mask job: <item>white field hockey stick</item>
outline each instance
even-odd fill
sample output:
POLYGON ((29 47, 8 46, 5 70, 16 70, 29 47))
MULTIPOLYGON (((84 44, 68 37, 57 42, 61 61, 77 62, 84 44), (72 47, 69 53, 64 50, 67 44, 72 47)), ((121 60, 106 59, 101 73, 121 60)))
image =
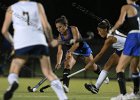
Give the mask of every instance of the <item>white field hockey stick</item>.
MULTIPOLYGON (((87 69, 84 68, 82 69, 77 71, 67 76, 67 78, 69 78, 84 71, 87 69)), ((43 87, 40 89, 40 92, 44 92, 44 89, 46 89, 50 87, 52 85, 47 85, 43 87)), ((59 80, 62 81, 66 78, 62 78, 62 79, 59 80)))

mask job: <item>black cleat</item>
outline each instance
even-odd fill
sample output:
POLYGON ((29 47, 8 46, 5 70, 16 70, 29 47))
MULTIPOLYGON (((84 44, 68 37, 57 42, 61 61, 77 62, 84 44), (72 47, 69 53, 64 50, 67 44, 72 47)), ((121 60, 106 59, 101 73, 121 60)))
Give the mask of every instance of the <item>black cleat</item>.
POLYGON ((97 89, 95 85, 91 84, 84 83, 86 84, 84 85, 87 90, 92 92, 93 94, 97 94, 99 90, 100 89, 97 89))
POLYGON ((18 84, 19 83, 15 82, 11 85, 13 86, 10 86, 10 87, 4 94, 3 100, 10 100, 12 98, 14 91, 18 88, 18 84))

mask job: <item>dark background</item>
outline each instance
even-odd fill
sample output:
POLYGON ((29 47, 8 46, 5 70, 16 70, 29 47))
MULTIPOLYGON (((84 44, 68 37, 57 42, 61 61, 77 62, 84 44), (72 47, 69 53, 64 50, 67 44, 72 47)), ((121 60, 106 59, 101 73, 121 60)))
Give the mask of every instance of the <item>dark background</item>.
MULTIPOLYGON (((98 22, 97 20, 89 16, 88 16, 80 11, 76 9, 72 6, 73 3, 77 3, 77 4, 82 6, 86 8, 96 15, 102 19, 108 19, 113 25, 118 18, 121 6, 124 4, 125 4, 125 0, 33 0, 31 1, 36 1, 42 3, 46 11, 47 16, 50 23, 53 29, 54 35, 57 35, 57 32, 54 25, 55 19, 61 16, 61 15, 65 15, 68 18, 70 26, 71 25, 76 25, 79 29, 82 35, 83 35, 88 31, 96 31, 96 27, 98 22)), ((16 2, 18 0, 1 0, 0 5, 0 16, 1 14, 0 23, 0 30, 2 25, 5 13, 7 7, 16 2)))
MULTIPOLYGON (((104 40, 105 39, 101 39, 99 35, 98 36, 96 28, 99 21, 95 18, 90 16, 84 13, 72 6, 72 5, 76 3, 77 4, 84 7, 90 11, 98 17, 102 19, 108 19, 113 26, 115 22, 116 22, 119 16, 120 12, 121 6, 126 3, 126 0, 33 0, 31 1, 36 1, 42 3, 44 7, 49 21, 52 27, 54 36, 57 37, 58 35, 58 33, 55 27, 55 25, 54 23, 56 18, 60 17, 61 15, 65 15, 69 21, 69 25, 73 25, 77 26, 79 30, 83 37, 84 37, 88 36, 86 34, 87 31, 93 31, 95 34, 93 41, 89 41, 89 45, 90 45, 93 51, 93 54, 96 55, 99 51, 103 44, 104 40)), ((0 31, 4 20, 5 12, 8 6, 9 6, 17 1, 18 0, 0 0, 0 31)), ((0 34, 0 53, 1 55, 6 52, 5 51, 10 49, 8 42, 2 37, 1 32, 0 34)), ((103 57, 101 61, 97 62, 103 65, 105 62, 108 58, 112 50, 113 49, 111 49, 107 51, 106 56, 103 57)), ((55 63, 56 50, 55 48, 53 53, 50 54, 53 56, 51 56, 53 64, 55 63)), ((125 30, 127 25, 124 24, 120 29, 121 31, 125 33, 125 30)), ((0 55, 0 62, 1 62, 3 58, 0 55)), ((10 28, 10 32, 12 33, 12 28, 10 28)))
MULTIPOLYGON (((118 18, 120 11, 121 6, 124 4, 125 4, 125 0, 33 0, 31 1, 36 1, 42 3, 44 7, 49 21, 52 27, 54 37, 58 37, 58 33, 55 27, 55 25, 54 23, 56 18, 60 17, 61 15, 65 15, 69 21, 69 25, 73 25, 77 26, 79 30, 83 37, 84 37, 88 36, 86 34, 87 31, 93 31, 95 34, 95 38, 93 39, 101 39, 102 40, 98 34, 96 28, 99 21, 96 18, 89 16, 72 6, 75 2, 78 5, 82 6, 89 10, 90 11, 98 17, 102 19, 108 19, 112 25, 113 25, 118 18)), ((8 7, 12 4, 19 0, 0 0, 0 31, 4 20, 5 13, 7 8, 8 7)), ((3 39, 3 35, 2 37, 0 33, 0 50, 9 48, 9 45, 6 40, 3 39)), ((10 31, 12 34, 13 32, 12 27, 11 26, 10 31)), ((98 43, 98 40, 97 40, 95 44, 99 44, 100 44, 101 41, 98 43)))

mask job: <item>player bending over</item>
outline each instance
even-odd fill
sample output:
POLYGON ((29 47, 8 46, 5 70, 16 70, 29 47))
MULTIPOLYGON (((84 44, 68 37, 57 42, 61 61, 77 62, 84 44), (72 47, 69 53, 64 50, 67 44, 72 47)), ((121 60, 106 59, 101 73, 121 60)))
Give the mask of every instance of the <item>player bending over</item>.
POLYGON ((108 72, 111 68, 112 67, 117 65, 121 54, 124 47, 125 42, 126 38, 126 36, 118 31, 117 30, 113 33, 109 34, 110 25, 109 21, 105 19, 106 20, 104 20, 98 24, 97 31, 98 29, 98 33, 102 38, 106 38, 106 39, 102 48, 98 54, 96 55, 92 61, 93 62, 91 62, 85 66, 86 68, 92 64, 92 63, 96 62, 101 59, 101 58, 106 52, 109 48, 111 46, 115 49, 114 53, 110 56, 108 60, 104 66, 104 67, 99 76, 95 84, 96 85, 85 83, 85 88, 95 94, 97 94, 99 92, 99 88, 100 88, 104 80, 106 79, 108 72))
MULTIPOLYGON (((62 56, 65 55, 64 67, 63 74, 63 78, 64 78, 63 82, 64 86, 70 87, 69 86, 69 81, 70 79, 66 77, 70 74, 70 70, 72 69, 76 62, 77 57, 79 57, 79 56, 83 59, 86 64, 92 60, 93 60, 92 50, 91 49, 87 43, 85 42, 81 42, 79 43, 69 44, 63 45, 59 45, 58 47, 57 58, 57 62, 56 67, 58 70, 61 66, 61 64, 62 56)), ((75 26, 70 26, 68 25, 68 21, 65 16, 63 16, 55 20, 56 27, 59 33, 59 40, 62 41, 71 41, 69 40, 74 39, 75 41, 81 38, 81 36, 77 27, 75 26)), ((94 62, 90 67, 89 69, 93 70, 95 73, 99 75, 101 71, 101 70, 94 62)), ((67 92, 69 91, 64 91, 67 92)))

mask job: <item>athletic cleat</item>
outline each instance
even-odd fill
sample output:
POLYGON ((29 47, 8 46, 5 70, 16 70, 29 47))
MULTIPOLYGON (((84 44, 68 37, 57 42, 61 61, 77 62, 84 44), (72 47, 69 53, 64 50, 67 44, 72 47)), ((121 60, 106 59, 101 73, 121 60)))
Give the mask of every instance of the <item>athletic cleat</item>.
POLYGON ((107 76, 106 79, 104 81, 105 84, 109 84, 109 78, 107 76))
POLYGON ((100 89, 97 89, 95 85, 91 84, 84 83, 86 84, 84 85, 87 90, 92 92, 93 94, 97 94, 99 90, 100 89))
POLYGON ((63 88, 65 93, 68 93, 69 91, 69 89, 64 83, 63 88))
POLYGON ((128 94, 122 95, 124 94, 121 94, 115 97, 113 97, 109 100, 130 100, 128 96, 128 94))
POLYGON ((4 94, 3 100, 10 100, 12 97, 14 92, 18 87, 18 83, 16 82, 14 82, 8 89, 4 94))
POLYGON ((132 100, 140 100, 140 95, 138 93, 136 94, 132 92, 131 94, 128 94, 128 98, 132 100))

